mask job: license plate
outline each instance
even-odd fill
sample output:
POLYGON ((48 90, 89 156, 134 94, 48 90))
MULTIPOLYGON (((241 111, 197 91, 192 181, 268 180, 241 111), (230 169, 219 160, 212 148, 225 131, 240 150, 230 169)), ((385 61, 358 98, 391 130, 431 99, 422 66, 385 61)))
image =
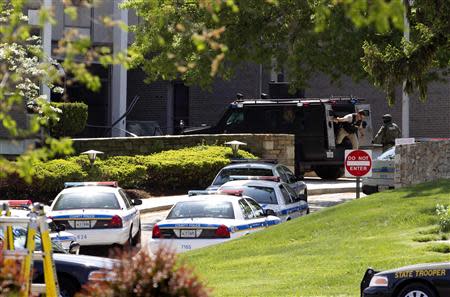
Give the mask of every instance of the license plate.
POLYGON ((180 233, 180 237, 189 238, 197 237, 196 236, 196 230, 181 230, 180 233))
POLYGON ((91 222, 89 221, 75 221, 75 227, 78 228, 91 228, 91 222))

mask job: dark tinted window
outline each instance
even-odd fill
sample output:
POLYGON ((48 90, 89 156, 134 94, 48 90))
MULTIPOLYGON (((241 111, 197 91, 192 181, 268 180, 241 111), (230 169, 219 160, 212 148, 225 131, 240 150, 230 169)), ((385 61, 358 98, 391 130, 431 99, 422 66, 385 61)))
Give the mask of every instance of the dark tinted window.
POLYGON ((126 194, 123 190, 119 190, 119 193, 123 199, 127 209, 129 209, 133 207, 133 203, 130 200, 126 194))
MULTIPOLYGON (((275 191, 274 189, 269 187, 253 186, 246 186, 244 187, 240 187, 238 188, 243 190, 243 194, 252 198, 261 204, 278 204, 276 197, 275 191)), ((235 189, 235 187, 222 187, 221 190, 230 190, 235 189)))
POLYGON ((177 203, 168 215, 167 219, 197 218, 206 217, 234 219, 234 214, 233 207, 231 202, 223 201, 186 201, 177 203))
MULTIPOLYGON (((23 227, 13 227, 14 247, 16 249, 24 249, 26 245, 27 233, 27 229, 23 227)), ((60 253, 66 253, 66 252, 60 244, 55 242, 51 241, 52 247, 53 252, 60 253)), ((35 237, 35 250, 38 251, 42 251, 41 235, 38 232, 35 237)), ((3 240, 4 236, 3 231, 4 230, 0 229, 0 240, 3 240)))
POLYGON ((273 173, 271 169, 253 168, 231 168, 229 169, 223 169, 216 178, 213 182, 213 185, 221 185, 229 181, 229 177, 232 176, 273 176, 273 173))
POLYGON ((120 209, 120 206, 114 193, 106 193, 98 192, 94 193, 84 192, 82 193, 70 193, 62 194, 56 202, 53 210, 58 210, 81 209, 120 209))

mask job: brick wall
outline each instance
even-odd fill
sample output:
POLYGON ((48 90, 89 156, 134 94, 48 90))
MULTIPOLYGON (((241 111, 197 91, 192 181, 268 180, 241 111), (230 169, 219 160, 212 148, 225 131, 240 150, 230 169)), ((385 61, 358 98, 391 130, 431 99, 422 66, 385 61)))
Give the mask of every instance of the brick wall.
POLYGON ((226 134, 219 134, 217 135, 200 135, 178 136, 159 136, 151 137, 125 138, 103 138, 81 139, 74 139, 74 147, 77 154, 91 149, 104 152, 106 156, 121 155, 144 155, 159 152, 164 150, 177 149, 195 146, 200 144, 221 145, 228 141, 237 140, 247 143, 247 146, 240 147, 262 158, 269 159, 277 159, 280 163, 284 164, 294 170, 294 135, 286 134, 226 134))
POLYGON ((141 97, 131 112, 127 117, 127 120, 146 121, 157 121, 164 132, 166 132, 167 122, 167 101, 170 83, 166 81, 159 81, 148 84, 144 82, 146 76, 144 72, 140 70, 130 70, 127 77, 128 83, 127 105, 129 106, 132 100, 136 95, 141 97))
POLYGON ((395 168, 395 178, 394 180, 396 188, 444 178, 450 179, 450 141, 438 141, 434 142, 425 142, 408 145, 401 145, 396 147, 395 168))

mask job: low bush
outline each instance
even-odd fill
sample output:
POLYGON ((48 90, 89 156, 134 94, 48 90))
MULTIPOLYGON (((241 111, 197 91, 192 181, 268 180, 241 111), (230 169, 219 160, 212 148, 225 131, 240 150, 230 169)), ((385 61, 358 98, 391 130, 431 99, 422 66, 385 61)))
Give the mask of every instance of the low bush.
POLYGON ((114 281, 96 282, 86 285, 81 292, 75 296, 79 297, 133 297, 156 296, 177 297, 181 296, 188 297, 208 297, 209 291, 194 274, 192 269, 183 264, 177 263, 175 252, 161 248, 156 254, 150 256, 146 250, 144 250, 133 257, 126 253, 121 256, 119 264, 113 270, 116 277, 114 281))
POLYGON ((439 227, 441 232, 446 232, 450 231, 450 206, 445 206, 441 204, 438 204, 436 207, 436 214, 438 218, 439 222, 439 227))
MULTIPOLYGON (((0 195, 6 199, 29 199, 46 203, 57 195, 64 187, 64 182, 71 181, 102 181, 111 180, 118 181, 121 187, 131 189, 143 189, 161 193, 167 192, 174 193, 180 193, 189 189, 201 189, 209 185, 219 170, 230 163, 231 149, 227 147, 213 146, 200 146, 184 149, 166 151, 146 156, 118 156, 96 160, 92 168, 86 156, 71 157, 66 159, 56 159, 44 163, 40 162, 34 165, 35 175, 31 184, 27 184, 17 176, 12 175, 0 180, 0 195)), ((251 153, 240 151, 240 157, 247 158, 256 158, 251 153)))
POLYGON ((84 103, 79 102, 71 103, 59 103, 53 102, 52 106, 59 108, 62 112, 59 116, 59 121, 50 123, 49 127, 51 135, 55 137, 74 136, 82 132, 85 128, 87 122, 88 114, 88 106, 84 103))

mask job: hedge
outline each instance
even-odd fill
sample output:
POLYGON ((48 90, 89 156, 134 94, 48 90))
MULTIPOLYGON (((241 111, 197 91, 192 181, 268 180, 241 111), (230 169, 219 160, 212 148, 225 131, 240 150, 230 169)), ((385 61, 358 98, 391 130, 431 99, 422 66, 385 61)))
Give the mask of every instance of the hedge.
POLYGON ((84 103, 79 102, 71 103, 62 103, 52 102, 52 106, 59 108, 62 112, 59 116, 59 121, 50 123, 50 127, 49 125, 51 135, 55 137, 74 136, 82 132, 85 128, 87 122, 88 114, 88 106, 84 103))
MULTIPOLYGON (((36 173, 31 184, 27 184, 14 174, 0 180, 0 193, 1 199, 29 199, 46 203, 55 197, 57 193, 63 189, 65 181, 100 181, 113 180, 118 181, 121 187, 127 189, 137 189, 160 192, 181 192, 191 189, 202 189, 208 186, 220 169, 230 163, 232 153, 230 147, 210 146, 198 146, 196 147, 166 151, 146 156, 117 156, 104 159, 97 159, 92 168, 86 156, 70 157, 66 159, 57 159, 46 162, 41 162, 34 165, 36 173)), ((243 151, 239 151, 239 158, 257 158, 250 153, 243 151)))

